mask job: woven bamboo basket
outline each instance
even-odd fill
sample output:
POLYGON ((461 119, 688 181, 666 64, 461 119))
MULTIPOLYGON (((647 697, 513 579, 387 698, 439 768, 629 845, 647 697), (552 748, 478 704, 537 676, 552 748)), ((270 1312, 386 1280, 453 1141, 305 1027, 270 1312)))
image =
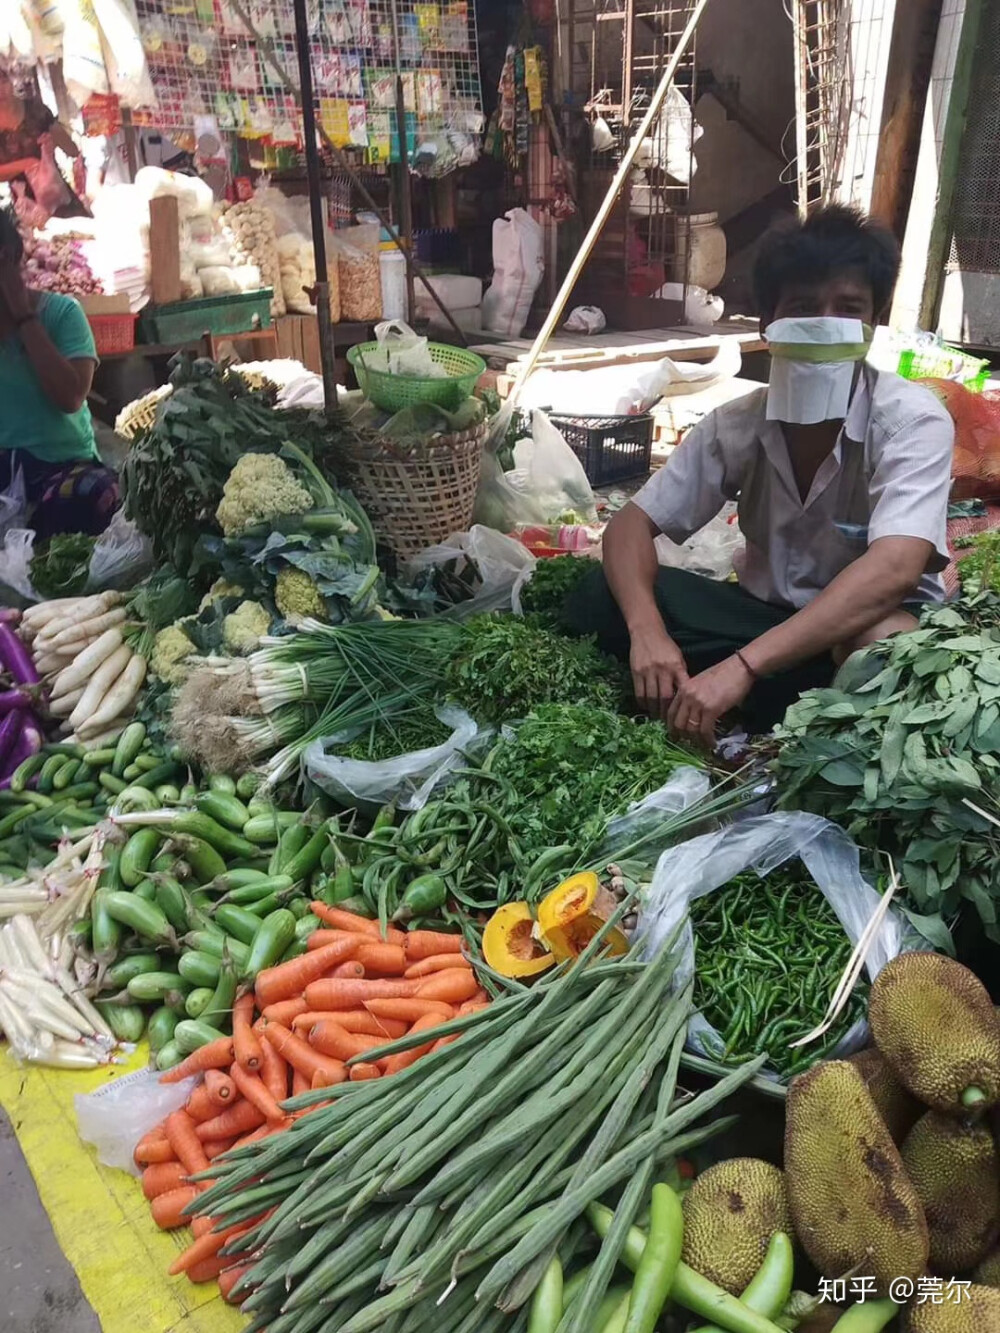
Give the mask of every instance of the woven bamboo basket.
POLYGON ((379 540, 392 550, 398 560, 405 561, 420 551, 470 527, 488 426, 486 421, 469 430, 455 435, 436 437, 405 451, 383 437, 350 446, 347 465, 351 489, 368 514, 379 540))
POLYGON ((154 425, 157 411, 162 401, 171 395, 172 389, 170 385, 164 385, 127 405, 119 414, 115 422, 115 432, 131 443, 143 431, 154 425))

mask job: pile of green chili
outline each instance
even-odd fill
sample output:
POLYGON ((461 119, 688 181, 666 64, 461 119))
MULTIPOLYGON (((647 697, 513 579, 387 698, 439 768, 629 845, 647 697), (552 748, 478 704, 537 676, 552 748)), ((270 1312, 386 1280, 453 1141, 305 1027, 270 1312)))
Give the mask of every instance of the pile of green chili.
POLYGON ((761 877, 751 870, 738 875, 724 887, 692 902, 690 912, 695 941, 696 970, 695 1005, 721 1037, 721 1045, 705 1052, 729 1065, 765 1053, 773 1069, 787 1079, 830 1054, 857 1020, 864 1017, 868 987, 859 985, 832 1028, 819 1041, 791 1050, 789 1045, 821 1023, 853 948, 830 904, 798 862, 761 877))

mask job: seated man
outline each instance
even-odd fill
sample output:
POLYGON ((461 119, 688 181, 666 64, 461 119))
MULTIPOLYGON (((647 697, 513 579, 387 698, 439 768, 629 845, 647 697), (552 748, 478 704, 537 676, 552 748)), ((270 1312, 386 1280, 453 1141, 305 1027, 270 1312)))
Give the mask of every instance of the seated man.
POLYGON ((872 325, 887 312, 899 266, 899 250, 890 233, 849 209, 832 206, 770 231, 762 241, 754 272, 755 291, 772 358, 769 386, 706 415, 664 465, 611 521, 603 541, 603 574, 584 580, 566 610, 577 631, 596 633, 601 646, 629 661, 639 704, 679 734, 712 742, 720 718, 739 708, 750 731, 768 730, 803 689, 829 684, 839 663, 858 648, 914 626, 919 603, 944 597, 939 574, 947 563, 946 528, 953 440, 952 419, 929 390, 865 364, 872 325), (726 501, 735 501, 746 548, 737 586, 659 566, 653 539, 660 533, 681 544, 719 513, 726 501))

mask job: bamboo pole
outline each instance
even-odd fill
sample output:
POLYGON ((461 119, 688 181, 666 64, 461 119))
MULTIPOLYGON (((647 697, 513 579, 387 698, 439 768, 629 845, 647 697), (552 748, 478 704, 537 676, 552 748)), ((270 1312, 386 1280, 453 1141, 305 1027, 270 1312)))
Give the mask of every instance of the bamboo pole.
POLYGON ((506 404, 513 412, 523 388, 560 320, 571 293, 614 207, 621 190, 628 178, 643 141, 648 136, 673 81, 679 63, 694 33, 708 0, 698 1, 672 55, 660 83, 619 167, 614 179, 566 276, 542 327, 539 331, 506 404))

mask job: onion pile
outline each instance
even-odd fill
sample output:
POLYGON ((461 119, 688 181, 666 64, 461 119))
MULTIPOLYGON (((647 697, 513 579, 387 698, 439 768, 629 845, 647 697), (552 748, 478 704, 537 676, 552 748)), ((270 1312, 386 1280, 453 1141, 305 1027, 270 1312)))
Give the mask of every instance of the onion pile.
POLYGON ((25 258, 24 273, 26 284, 34 290, 59 293, 76 296, 103 293, 102 285, 94 276, 85 257, 81 243, 70 236, 59 235, 50 238, 34 237, 25 239, 25 258))

